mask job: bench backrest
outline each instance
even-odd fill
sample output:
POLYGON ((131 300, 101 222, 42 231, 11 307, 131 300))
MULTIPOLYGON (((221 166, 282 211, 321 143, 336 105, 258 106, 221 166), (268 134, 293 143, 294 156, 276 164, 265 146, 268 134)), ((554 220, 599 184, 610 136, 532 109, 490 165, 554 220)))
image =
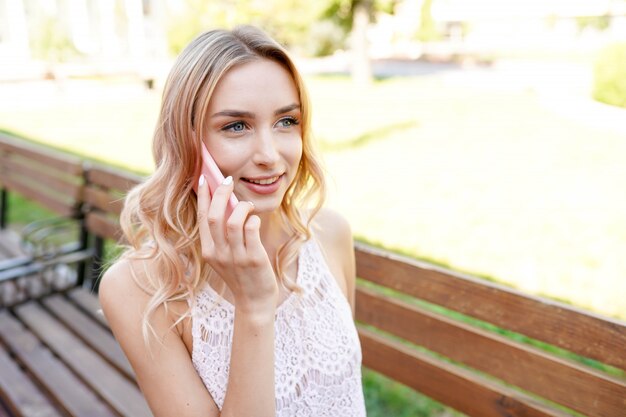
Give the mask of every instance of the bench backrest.
POLYGON ((105 249, 105 239, 118 242, 122 237, 119 221, 119 217, 123 208, 124 196, 131 188, 142 180, 140 176, 121 170, 100 165, 92 165, 86 170, 85 205, 84 204, 86 230, 94 237, 94 257, 91 266, 90 277, 92 289, 96 291, 98 289, 105 249))
POLYGON ((121 237, 119 223, 119 219, 123 206, 125 194, 134 186, 143 180, 140 176, 117 169, 98 165, 88 167, 86 174, 87 181, 85 192, 86 213, 85 217, 87 229, 98 237, 118 241, 121 237))
POLYGON ((393 254, 358 243, 357 248, 357 276, 361 278, 357 287, 356 312, 364 357, 364 365, 390 377, 471 416, 561 416, 572 415, 567 408, 589 416, 619 417, 626 414, 626 323, 592 314, 560 303, 524 294, 506 287, 393 254))
POLYGON ((81 159, 64 153, 55 151, 47 147, 38 145, 13 137, 8 134, 0 132, 0 185, 3 190, 14 191, 54 212, 59 215, 76 217, 80 216, 80 206, 82 202, 84 181, 83 163, 81 159))

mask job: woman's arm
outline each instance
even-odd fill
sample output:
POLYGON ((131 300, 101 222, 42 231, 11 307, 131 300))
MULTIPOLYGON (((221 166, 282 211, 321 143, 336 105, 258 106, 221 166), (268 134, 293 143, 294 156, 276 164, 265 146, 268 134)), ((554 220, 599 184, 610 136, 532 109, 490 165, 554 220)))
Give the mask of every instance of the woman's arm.
POLYGON ((203 258, 224 281, 233 295, 235 310, 233 335, 228 386, 222 410, 222 416, 244 417, 275 417, 274 350, 274 323, 278 293, 278 288, 274 271, 260 237, 261 220, 257 215, 249 215, 255 206, 247 202, 239 202, 227 220, 224 215, 228 199, 233 191, 232 181, 226 181, 210 196, 206 182, 201 178, 198 189, 198 220, 203 258))
MULTIPOLYGON (((150 350, 146 345, 142 334, 142 318, 150 297, 135 282, 131 273, 131 261, 122 260, 111 267, 105 274, 100 285, 99 296, 101 305, 110 327, 136 373, 137 381, 155 417, 168 416, 193 417, 219 416, 219 411, 194 368, 191 359, 181 336, 175 328, 170 328, 176 319, 165 312, 164 308, 160 306, 150 322, 159 338, 151 338, 150 350)), ((136 272, 144 271, 138 260, 132 264, 136 272)))

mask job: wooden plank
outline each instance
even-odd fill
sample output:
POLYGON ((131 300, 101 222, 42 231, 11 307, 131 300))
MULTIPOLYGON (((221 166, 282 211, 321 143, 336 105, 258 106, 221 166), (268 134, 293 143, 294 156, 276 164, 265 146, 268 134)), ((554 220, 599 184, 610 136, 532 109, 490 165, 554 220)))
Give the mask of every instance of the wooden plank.
POLYGON ((5 408, 1 400, 0 401, 0 417, 11 417, 8 413, 8 412, 5 408))
POLYGON ((102 403, 98 397, 90 390, 67 368, 25 328, 6 311, 0 312, 0 336, 20 360, 27 368, 29 373, 54 397, 56 401, 64 410, 74 417, 115 417, 114 413, 102 403))
POLYGON ((152 416, 138 388, 119 373, 102 358, 90 349, 80 340, 49 315, 39 306, 34 301, 18 306, 14 309, 21 320, 65 362, 67 366, 71 368, 114 409, 123 416, 135 417, 152 416))
POLYGON ((46 170, 45 172, 35 167, 25 165, 25 163, 32 163, 32 161, 24 161, 20 164, 13 161, 0 158, 0 163, 2 166, 0 173, 1 178, 10 178, 17 183, 22 183, 31 188, 39 189, 48 194, 52 194, 59 193, 73 200, 77 200, 82 198, 82 177, 64 177, 56 175, 53 171, 46 170))
POLYGON ((70 329, 94 350, 125 374, 132 382, 135 382, 135 375, 129 362, 118 344, 111 333, 107 331, 94 321, 83 313, 68 300, 59 294, 55 294, 47 297, 42 300, 43 304, 57 316, 63 323, 66 327, 70 329))
POLYGON ((0 402, 6 405, 10 414, 15 416, 26 417, 62 417, 62 414, 53 407, 48 400, 38 389, 35 385, 19 368, 16 363, 12 361, 6 350, 0 344, 0 402))
POLYGON ((67 293, 68 297, 74 301, 79 307, 106 328, 109 328, 108 324, 104 315, 101 311, 101 308, 97 296, 89 292, 83 288, 76 288, 71 290, 67 293))
POLYGON ((428 396, 470 416, 483 417, 563 417, 572 415, 558 409, 539 403, 524 394, 494 383, 458 367, 409 348, 397 342, 389 340, 365 328, 357 326, 363 353, 363 364, 368 367, 408 386, 428 396))
POLYGON ((111 194, 95 186, 88 186, 85 190, 85 202, 89 204, 90 206, 95 207, 107 213, 112 213, 120 216, 124 204, 124 199, 122 198, 112 196, 111 194))
POLYGON ((83 164, 80 158, 51 149, 41 145, 35 145, 32 143, 0 132, 0 151, 7 153, 13 153, 21 155, 29 159, 39 162, 44 165, 72 175, 82 175, 83 169, 83 164))
POLYGON ((503 286, 460 274, 402 256, 391 254, 359 242, 356 246, 357 273, 359 277, 488 322, 499 326, 557 346, 613 366, 626 370, 626 322, 604 317, 553 301, 524 294, 503 286))
POLYGON ((365 288, 357 288, 356 315, 358 320, 422 346, 476 369, 496 377, 542 397, 591 416, 617 416, 622 410, 626 410, 626 382, 605 374, 553 356, 539 350, 430 312, 365 288))
POLYGON ((86 174, 88 183, 95 184, 105 188, 118 190, 124 193, 143 181, 141 176, 117 169, 98 165, 94 165, 87 170, 86 174))
POLYGON ((94 212, 90 212, 86 214, 85 223, 88 230, 94 234, 101 237, 115 240, 119 240, 122 236, 122 232, 118 221, 114 221, 103 213, 94 212))
POLYGON ((11 190, 13 190, 23 195, 23 196, 36 202, 48 209, 62 216, 72 216, 77 212, 76 202, 65 202, 48 196, 41 193, 40 191, 22 183, 14 181, 12 178, 3 178, 2 180, 4 185, 11 190))

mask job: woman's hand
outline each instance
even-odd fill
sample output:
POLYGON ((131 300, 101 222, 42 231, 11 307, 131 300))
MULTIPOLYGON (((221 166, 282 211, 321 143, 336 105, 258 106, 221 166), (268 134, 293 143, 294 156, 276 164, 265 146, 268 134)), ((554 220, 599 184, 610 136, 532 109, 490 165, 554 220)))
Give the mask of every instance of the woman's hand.
POLYGON ((228 177, 217 189, 211 198, 206 180, 201 175, 198 190, 198 220, 203 258, 224 281, 234 296, 236 309, 241 312, 252 314, 274 314, 278 297, 278 286, 269 258, 260 238, 260 229, 261 221, 258 216, 249 214, 255 209, 251 202, 239 202, 228 219, 225 218, 227 202, 233 190, 232 178, 228 177))

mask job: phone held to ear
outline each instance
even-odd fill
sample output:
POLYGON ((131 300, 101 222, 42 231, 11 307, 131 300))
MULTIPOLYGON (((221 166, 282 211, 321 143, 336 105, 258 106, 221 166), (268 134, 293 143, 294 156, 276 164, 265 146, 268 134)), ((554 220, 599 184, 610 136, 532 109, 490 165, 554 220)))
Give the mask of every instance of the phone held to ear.
MULTIPOLYGON (((201 143, 201 153, 202 161, 201 174, 203 174, 209 187, 211 197, 217 188, 221 185, 225 178, 219 169, 213 158, 208 151, 204 143, 201 143)), ((231 193, 226 209, 226 218, 228 218, 234 209, 238 202, 237 198, 235 197, 234 193, 231 193)), ((197 179, 194 183, 194 191, 197 193, 198 182, 197 179)))

